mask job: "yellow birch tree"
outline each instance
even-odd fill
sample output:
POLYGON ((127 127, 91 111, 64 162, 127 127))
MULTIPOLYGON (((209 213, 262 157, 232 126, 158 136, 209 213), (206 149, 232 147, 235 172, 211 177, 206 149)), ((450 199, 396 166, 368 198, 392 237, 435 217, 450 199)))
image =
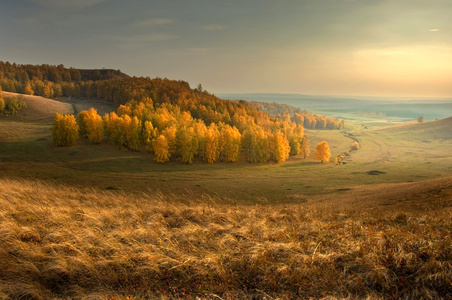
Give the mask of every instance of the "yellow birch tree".
POLYGON ((220 139, 220 143, 221 155, 223 156, 223 160, 227 162, 232 162, 237 160, 241 144, 241 135, 236 127, 230 127, 229 125, 225 125, 221 130, 220 139))
POLYGON ((325 141, 321 141, 323 142, 318 143, 316 147, 316 149, 314 153, 314 157, 319 160, 323 163, 324 161, 328 162, 331 156, 331 154, 329 146, 327 142, 325 141))
POLYGON ((88 111, 88 115, 84 115, 84 122, 86 133, 88 136, 89 141, 93 143, 98 143, 102 142, 104 130, 102 117, 98 115, 96 109, 92 108, 88 111))
POLYGON ((74 145, 79 136, 79 129, 74 116, 72 115, 62 115, 56 112, 52 128, 53 141, 56 146, 70 146, 74 145))
POLYGON ((156 140, 154 144, 154 159, 156 162, 165 163, 163 162, 169 161, 170 156, 169 149, 168 141, 164 135, 160 135, 156 140))
POLYGON ((215 123, 211 123, 208 128, 207 127, 205 138, 206 136, 205 145, 205 159, 208 163, 212 163, 218 160, 220 154, 219 147, 219 141, 220 133, 215 123))
POLYGON ((280 163, 285 161, 289 157, 290 149, 289 143, 286 137, 282 132, 278 131, 273 135, 273 142, 272 144, 274 148, 273 149, 273 155, 275 162, 280 163))

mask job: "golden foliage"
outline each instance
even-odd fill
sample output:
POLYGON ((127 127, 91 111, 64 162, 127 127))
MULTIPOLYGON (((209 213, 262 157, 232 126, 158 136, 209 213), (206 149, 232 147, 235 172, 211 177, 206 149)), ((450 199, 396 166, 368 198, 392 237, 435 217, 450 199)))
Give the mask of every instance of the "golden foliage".
POLYGON ((90 142, 95 143, 99 143, 103 141, 104 127, 102 117, 98 115, 96 109, 92 108, 88 111, 81 111, 78 116, 77 121, 79 128, 79 132, 81 136, 87 136, 90 142))
POLYGON ((193 127, 186 128, 185 125, 178 130, 177 134, 177 138, 178 148, 181 153, 181 161, 189 164, 193 163, 196 154, 199 146, 199 142, 193 127))
POLYGON ((132 112, 129 106, 121 105, 120 105, 117 110, 117 115, 120 117, 129 116, 133 113, 132 112))
POLYGON ((132 150, 137 151, 139 148, 141 144, 142 138, 141 134, 142 130, 142 125, 140 120, 135 116, 131 119, 128 115, 124 115, 123 119, 124 129, 126 140, 127 145, 130 150, 132 150))
POLYGON ((322 163, 326 161, 327 162, 328 162, 331 156, 331 154, 329 146, 327 142, 325 141, 321 141, 323 142, 318 143, 316 147, 316 149, 314 153, 314 158, 321 161, 322 163))
POLYGON ((124 119, 118 116, 115 112, 111 112, 110 114, 105 114, 103 119, 104 123, 104 128, 105 126, 107 136, 112 144, 118 145, 118 146, 122 148, 125 144, 126 142, 126 138, 124 130, 124 119))
POLYGON ((289 157, 290 149, 289 143, 285 135, 283 134, 279 131, 278 131, 273 135, 273 139, 272 144, 274 148, 273 149, 273 155, 275 162, 279 163, 283 162, 289 157))
POLYGON ((151 152, 153 151, 152 146, 153 141, 155 140, 158 135, 158 131, 157 129, 153 127, 152 122, 148 121, 145 121, 143 127, 142 132, 142 136, 143 140, 146 150, 151 152))
POLYGON ((170 155, 169 148, 169 144, 167 139, 164 135, 160 135, 156 140, 154 144, 153 150, 154 152, 154 159, 156 162, 163 163, 169 161, 170 155))
POLYGON ((205 133, 205 141, 204 154, 206 162, 211 163, 212 163, 218 160, 220 154, 219 147, 220 137, 220 133, 218 130, 217 126, 213 123, 211 123, 209 127, 207 129, 205 133))
POLYGON ((236 126, 232 127, 228 125, 225 125, 220 132, 220 154, 222 157, 223 161, 232 162, 237 160, 241 144, 241 135, 236 126))
POLYGON ((52 127, 53 141, 56 146, 70 146, 74 145, 79 136, 79 128, 73 115, 62 115, 56 112, 54 119, 53 125, 52 127))
POLYGON ((24 90, 24 94, 29 95, 33 95, 34 93, 34 92, 29 82, 28 81, 25 85, 24 90))

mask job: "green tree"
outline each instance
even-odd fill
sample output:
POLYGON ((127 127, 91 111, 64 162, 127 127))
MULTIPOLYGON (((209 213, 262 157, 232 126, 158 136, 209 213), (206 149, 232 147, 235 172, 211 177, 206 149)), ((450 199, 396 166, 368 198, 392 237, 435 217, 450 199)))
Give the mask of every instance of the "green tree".
POLYGON ((19 96, 19 100, 17 97, 13 96, 14 97, 9 97, 5 99, 4 104, 4 111, 8 112, 6 113, 16 114, 19 110, 24 109, 27 107, 27 103, 21 100, 23 99, 22 96, 19 96))
POLYGON ((56 112, 54 119, 52 130, 53 137, 53 141, 56 146, 70 146, 74 145, 79 136, 79 129, 74 116, 72 115, 62 115, 56 112))

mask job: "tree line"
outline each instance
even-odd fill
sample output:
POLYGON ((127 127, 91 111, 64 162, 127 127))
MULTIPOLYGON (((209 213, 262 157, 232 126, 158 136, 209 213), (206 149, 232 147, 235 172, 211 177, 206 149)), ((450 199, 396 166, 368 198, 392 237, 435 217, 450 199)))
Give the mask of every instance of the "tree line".
POLYGON ((43 65, 39 66, 13 64, 0 62, 0 86, 7 91, 38 95, 50 98, 71 97, 97 98, 112 102, 116 105, 117 111, 100 117, 95 110, 83 111, 77 116, 68 116, 56 115, 53 128, 54 141, 57 145, 68 146, 74 143, 80 136, 88 138, 91 142, 99 143, 105 140, 120 147, 136 151, 150 151, 156 161, 164 162, 174 158, 189 163, 199 159, 210 163, 218 161, 235 161, 241 157, 250 162, 284 161, 291 155, 301 154, 305 157, 309 157, 309 144, 304 132, 304 125, 310 118, 302 116, 283 114, 271 116, 246 101, 223 100, 202 89, 201 85, 194 89, 185 81, 158 78, 122 76, 120 72, 116 74, 70 68, 66 68, 62 65, 56 66, 43 65))
POLYGON ((302 125, 308 129, 318 129, 322 130, 327 129, 332 130, 337 129, 341 129, 345 126, 345 121, 321 115, 314 114, 308 111, 285 104, 260 102, 254 101, 249 102, 256 107, 261 111, 280 118, 285 119, 291 119, 298 124, 302 125))
POLYGON ((201 119, 193 118, 190 112, 181 110, 177 105, 165 104, 155 106, 149 97, 145 102, 130 102, 120 106, 116 112, 112 112, 101 117, 93 107, 88 111, 81 111, 77 116, 56 114, 53 126, 54 143, 59 146, 72 146, 80 136, 87 139, 93 143, 100 143, 105 140, 121 148, 136 151, 146 151, 152 153, 155 161, 163 163, 172 159, 187 163, 192 163, 196 160, 200 160, 210 163, 221 161, 232 162, 242 158, 251 163, 274 161, 278 163, 284 161, 291 155, 302 154, 303 158, 309 156, 309 143, 302 126, 291 122, 271 121, 266 128, 253 122, 241 124, 240 129, 234 125, 230 125, 223 122, 212 122, 208 125, 201 119))

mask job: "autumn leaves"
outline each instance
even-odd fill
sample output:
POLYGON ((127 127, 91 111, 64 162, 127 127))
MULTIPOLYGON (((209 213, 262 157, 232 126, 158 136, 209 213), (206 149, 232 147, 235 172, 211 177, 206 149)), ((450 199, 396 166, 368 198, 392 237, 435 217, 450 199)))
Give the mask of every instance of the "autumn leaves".
POLYGON ((268 122, 267 126, 259 125, 243 111, 236 112, 233 119, 237 121, 232 124, 226 124, 222 122, 212 122, 207 126, 203 120, 193 118, 190 112, 185 111, 181 112, 180 107, 169 104, 163 104, 154 109, 152 99, 142 102, 132 102, 120 106, 116 113, 105 114, 103 118, 99 116, 94 108, 79 113, 76 121, 74 117, 69 115, 63 116, 58 113, 55 117, 53 129, 54 143, 59 146, 72 146, 79 136, 87 138, 91 143, 100 143, 105 139, 121 148, 126 148, 133 151, 146 151, 152 153, 156 162, 163 163, 173 159, 186 163, 192 163, 196 160, 201 160, 207 163, 213 163, 218 161, 233 162, 242 159, 254 163, 273 161, 279 163, 288 159, 289 155, 295 155, 302 154, 304 158, 309 156, 309 144, 302 125, 298 125, 293 122, 276 119, 268 122))

